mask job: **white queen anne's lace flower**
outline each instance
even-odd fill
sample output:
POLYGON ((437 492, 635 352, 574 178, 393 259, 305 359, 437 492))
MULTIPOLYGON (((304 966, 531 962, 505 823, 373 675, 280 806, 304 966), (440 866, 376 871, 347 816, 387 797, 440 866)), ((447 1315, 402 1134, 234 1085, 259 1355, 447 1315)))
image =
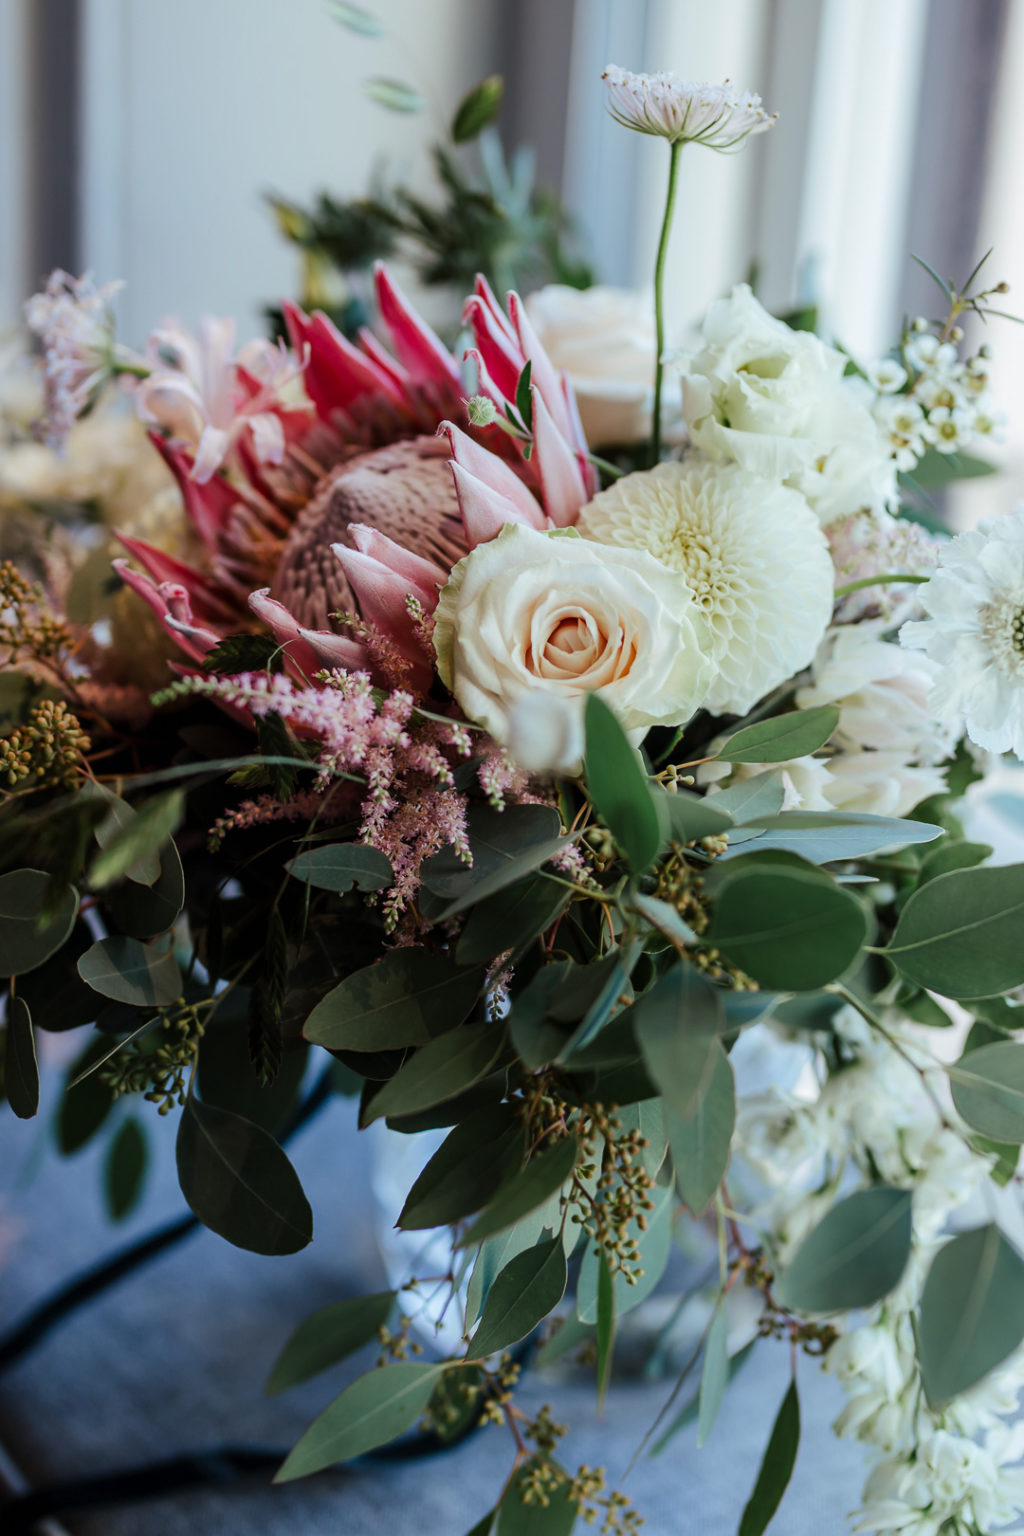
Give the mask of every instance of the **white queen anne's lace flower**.
POLYGON ((918 600, 929 617, 925 621, 904 623, 899 636, 903 646, 924 651, 940 667, 928 704, 943 720, 963 717, 970 740, 992 752, 1012 751, 1024 759, 1024 506, 1007 517, 956 537, 943 550, 939 571, 918 591, 918 600))
POLYGON ((74 422, 90 402, 97 389, 110 376, 114 347, 111 299, 121 284, 113 283, 97 289, 89 274, 76 279, 59 268, 50 275, 44 289, 30 298, 25 305, 25 318, 30 330, 41 340, 44 356, 44 381, 47 439, 51 447, 62 451, 74 422))
POLYGON ((718 85, 683 81, 672 72, 635 73, 610 64, 602 76, 609 90, 609 109, 615 120, 624 126, 646 134, 663 137, 672 143, 698 142, 718 151, 737 147, 750 136, 772 128, 778 115, 766 112, 758 94, 736 91, 728 81, 718 85))
POLYGON ((685 578, 712 632, 718 671, 704 704, 716 712, 743 713, 765 693, 811 661, 832 613, 833 569, 821 527, 799 493, 730 465, 721 465, 694 454, 681 463, 671 462, 623 478, 593 499, 581 512, 578 528, 585 537, 626 550, 644 549, 685 578))

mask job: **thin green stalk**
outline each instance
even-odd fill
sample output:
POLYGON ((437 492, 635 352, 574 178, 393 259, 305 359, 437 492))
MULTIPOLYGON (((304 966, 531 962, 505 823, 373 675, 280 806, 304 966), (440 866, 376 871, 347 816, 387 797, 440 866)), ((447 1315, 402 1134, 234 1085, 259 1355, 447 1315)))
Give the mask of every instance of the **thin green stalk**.
POLYGON ((910 573, 898 572, 864 577, 839 586, 835 590, 834 596, 837 600, 858 590, 869 588, 876 585, 898 583, 922 584, 930 580, 930 576, 910 573))
POLYGON ((661 415, 663 380, 663 355, 665 343, 664 304, 664 274, 675 201, 679 155, 682 143, 674 142, 670 144, 670 165, 665 207, 658 247, 655 271, 655 308, 656 358, 652 429, 652 462, 658 464, 661 452, 661 415))

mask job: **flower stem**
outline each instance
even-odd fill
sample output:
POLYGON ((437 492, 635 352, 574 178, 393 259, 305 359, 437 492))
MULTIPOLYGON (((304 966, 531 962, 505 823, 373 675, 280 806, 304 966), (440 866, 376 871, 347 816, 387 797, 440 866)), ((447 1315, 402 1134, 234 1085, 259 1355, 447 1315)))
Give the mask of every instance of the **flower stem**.
POLYGON ((670 164, 665 206, 655 265, 655 314, 656 354, 652 430, 652 463, 658 464, 661 452, 661 411, 663 380, 663 356, 665 341, 664 310, 664 276, 676 191, 680 142, 671 142, 670 147, 670 164))
POLYGON ((922 584, 931 579, 926 575, 898 572, 869 576, 858 579, 837 587, 834 594, 837 600, 858 590, 864 589, 881 584, 901 583, 922 584))

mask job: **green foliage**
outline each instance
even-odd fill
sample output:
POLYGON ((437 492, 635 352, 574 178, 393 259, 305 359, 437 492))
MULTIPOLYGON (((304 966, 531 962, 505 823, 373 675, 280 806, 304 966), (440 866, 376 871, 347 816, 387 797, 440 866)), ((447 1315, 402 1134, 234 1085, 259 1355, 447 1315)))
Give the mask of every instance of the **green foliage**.
MULTIPOLYGON (((643 1213, 646 1225, 642 1229, 636 1216, 632 1219, 621 1236, 636 1241, 642 1275, 618 1270, 610 1277, 616 1317, 621 1317, 641 1304, 662 1278, 667 1267, 671 1250, 673 1200, 671 1188, 664 1186, 656 1186, 650 1191, 653 1209, 643 1213)), ((603 1250, 597 1250, 592 1242, 588 1242, 582 1257, 577 1285, 577 1315, 581 1322, 590 1325, 598 1323, 602 1267, 608 1267, 603 1250)))
POLYGON ((460 969, 444 956, 425 949, 405 948, 389 952, 380 961, 349 976, 320 1001, 306 1020, 303 1033, 310 1042, 332 1048, 366 1052, 426 1044, 435 1035, 460 1025, 476 1003, 481 983, 480 969, 460 969))
POLYGON ((715 1066, 715 1048, 724 1025, 719 999, 710 984, 692 967, 680 964, 674 967, 633 1006, 636 1035, 647 1069, 663 1096, 666 1106, 680 1114, 688 1114, 706 1092, 715 1066))
POLYGON ((707 1442, 715 1423, 729 1378, 728 1329, 724 1308, 720 1303, 714 1314, 705 1340, 699 1398, 697 1443, 700 1448, 707 1442))
POLYGON ((304 1320, 286 1342, 273 1367, 265 1388, 267 1396, 276 1395, 316 1376, 374 1340, 379 1331, 387 1322, 397 1298, 397 1292, 385 1292, 345 1298, 319 1309, 304 1320))
POLYGON ((471 807, 469 818, 469 841, 473 863, 467 866, 451 849, 425 860, 422 870, 423 885, 432 894, 445 899, 446 905, 435 915, 440 919, 451 917, 518 881, 538 868, 567 844, 560 834, 561 820, 552 807, 537 805, 509 806, 499 813, 484 804, 471 807))
POLYGON ((735 1119, 735 1086, 732 1066, 720 1042, 716 1040, 711 1049, 711 1071, 704 1087, 684 1113, 667 1104, 664 1113, 676 1184, 681 1198, 696 1217, 704 1211, 727 1171, 735 1119))
POLYGON ((484 1358, 505 1349, 527 1336, 561 1301, 567 1282, 567 1268, 564 1247, 560 1237, 556 1236, 514 1256, 497 1276, 491 1287, 468 1352, 471 1358, 484 1358))
POLYGON ((570 1536, 577 1521, 578 1506, 569 1496, 571 1485, 569 1478, 557 1464, 537 1458, 524 1463, 515 1474, 503 1496, 499 1507, 496 1536, 570 1536), (552 1476, 552 1482, 544 1481, 544 1502, 535 1493, 535 1480, 539 1471, 552 1476))
POLYGON ((742 729, 729 738, 719 750, 718 756, 721 760, 733 763, 760 763, 783 762, 812 753, 826 743, 838 724, 840 710, 832 704, 771 717, 742 729))
POLYGON ((998 1041, 970 1051, 947 1069, 951 1081, 953 1102, 964 1121, 975 1130, 997 1142, 1018 1145, 1024 1143, 1024 1045, 1008 1041, 998 1041))
POLYGON ((847 813, 785 812, 771 817, 747 818, 743 830, 750 828, 754 834, 732 844, 722 857, 727 860, 750 853, 770 850, 791 852, 817 865, 868 857, 903 847, 930 842, 943 836, 943 829, 920 821, 847 813))
POLYGON ((360 844, 329 843, 308 849, 287 862, 285 867, 295 878, 319 889, 342 893, 355 889, 370 892, 386 889, 394 883, 394 876, 388 859, 375 848, 360 844))
POLYGON ((597 1259, 596 1312, 596 1366, 598 1411, 601 1411, 610 1381, 616 1330, 615 1286, 607 1255, 602 1251, 597 1259))
POLYGON ((451 128, 451 137, 454 143, 460 144, 476 137, 496 116, 501 108, 504 92, 504 81, 500 75, 494 74, 487 77, 463 97, 453 117, 451 128))
POLYGON ((460 965, 472 965, 508 950, 520 952, 551 926, 569 901, 571 893, 543 875, 535 875, 484 898, 472 909, 458 941, 456 957, 460 965))
POLYGON ((800 1438, 800 1409, 795 1377, 790 1383, 776 1418, 751 1498, 744 1509, 737 1536, 762 1536, 775 1514, 792 1475, 800 1438))
POLYGON ((930 1403, 938 1406, 970 1388, 1016 1349, 1024 1336, 1024 1262, 994 1223, 959 1234, 943 1246, 933 1260, 922 1295, 917 1338, 923 1382, 930 1403))
POLYGON ((275 1483, 288 1482, 364 1454, 399 1437, 414 1426, 426 1408, 443 1368, 440 1364, 398 1362, 382 1366, 358 1378, 321 1412, 293 1449, 274 1478, 275 1483))
POLYGON ((78 907, 78 893, 72 886, 55 888, 49 876, 42 871, 28 868, 13 871, 0 877, 0 976, 21 975, 40 966, 63 945, 71 933, 78 907))
POLYGON ((161 850, 180 825, 184 813, 185 797, 183 790, 175 789, 154 797, 138 812, 122 804, 115 831, 111 832, 107 820, 96 828, 96 836, 101 848, 100 854, 94 859, 89 872, 89 881, 93 889, 102 889, 123 876, 143 886, 154 887, 161 875, 161 850), (129 813, 126 819, 123 814, 126 809, 129 813))
POLYGON ((108 1040, 93 1038, 68 1069, 67 1080, 69 1084, 60 1101, 55 1128, 58 1147, 62 1155, 70 1156, 82 1149, 100 1129, 112 1110, 114 1098, 109 1088, 95 1073, 75 1081, 109 1051, 108 1040))
POLYGON ((923 858, 918 877, 918 886, 940 875, 956 870, 974 867, 985 862, 993 854, 993 849, 988 845, 976 843, 961 839, 946 838, 939 846, 927 852, 923 858))
POLYGON ((130 1118, 124 1121, 110 1143, 104 1166, 104 1191, 107 1210, 112 1220, 119 1221, 131 1213, 140 1200, 148 1162, 148 1145, 144 1131, 136 1119, 130 1118))
POLYGON ((811 1312, 849 1311, 871 1306, 893 1290, 902 1276, 911 1252, 911 1192, 881 1185, 858 1191, 836 1204, 800 1244, 778 1281, 776 1292, 781 1305, 791 1310, 811 1312))
POLYGON ((379 37, 385 35, 386 29, 375 15, 362 6, 351 3, 347 0, 329 0, 329 10, 334 20, 355 34, 368 37, 379 37))
POLYGON ((205 654, 202 661, 204 670, 213 674, 235 674, 268 670, 279 670, 283 664, 281 656, 281 645, 273 636, 262 633, 242 633, 224 637, 205 654))
POLYGON ((164 1007, 172 1004, 182 995, 183 981, 172 951, 145 945, 133 938, 115 936, 97 941, 78 960, 78 970, 81 977, 93 990, 106 997, 137 1007, 164 1007))
POLYGON ((173 841, 168 841, 159 852, 159 876, 153 885, 147 886, 121 881, 104 892, 106 905, 116 926, 125 934, 140 940, 147 940, 166 932, 176 920, 185 905, 185 883, 180 855, 173 841))
POLYGON ((522 1170, 504 1182, 482 1213, 460 1240, 460 1246, 472 1245, 512 1227, 543 1205, 562 1187, 573 1174, 579 1150, 575 1136, 569 1135, 555 1142, 534 1156, 522 1170))
POLYGON ((733 826, 734 820, 726 800, 726 792, 709 799, 698 796, 680 787, 673 792, 652 787, 656 805, 671 840, 684 843, 726 832, 733 826))
POLYGON ((16 994, 8 997, 6 1020, 6 1050, 2 1079, 5 1094, 13 1112, 19 1119, 31 1119, 37 1114, 39 1103, 39 1073, 31 1014, 23 998, 16 994))
POLYGON ((525 1154, 525 1126, 517 1107, 511 1103, 483 1108, 456 1125, 420 1173, 410 1191, 397 1223, 402 1229, 421 1229, 447 1224, 461 1219, 482 1208, 503 1182, 521 1167, 525 1154))
POLYGON ((584 767, 588 795, 599 817, 617 843, 634 874, 642 874, 654 860, 664 840, 665 833, 659 809, 636 749, 631 746, 613 713, 595 691, 587 695, 584 715, 586 739, 584 767))
POLYGON ((739 781, 714 795, 711 802, 713 807, 729 814, 737 825, 757 824, 780 813, 786 796, 781 769, 756 775, 749 779, 739 781))
POLYGON ((365 1119, 413 1114, 455 1097, 487 1074, 496 1063, 504 1045, 504 1031, 501 1025, 485 1023, 463 1025, 437 1037, 418 1049, 371 1099, 365 1119))
POLYGON ((176 1150, 179 1183, 188 1205, 203 1224, 239 1248, 270 1255, 294 1253, 308 1245, 313 1235, 312 1213, 296 1173, 283 1150, 267 1132, 251 1122, 190 1096, 181 1115, 176 1150))
POLYGON ((1024 982, 1024 946, 1020 941, 1024 910, 1024 864, 1000 867, 958 869, 931 879, 913 893, 900 915, 898 925, 885 954, 903 975, 929 990, 957 999, 989 996, 1008 991, 1024 982))
POLYGON ((716 904, 706 939, 765 988, 795 992, 815 990, 838 977, 852 964, 867 937, 867 918, 855 896, 812 871, 794 867, 764 867, 737 861, 717 892, 716 904))

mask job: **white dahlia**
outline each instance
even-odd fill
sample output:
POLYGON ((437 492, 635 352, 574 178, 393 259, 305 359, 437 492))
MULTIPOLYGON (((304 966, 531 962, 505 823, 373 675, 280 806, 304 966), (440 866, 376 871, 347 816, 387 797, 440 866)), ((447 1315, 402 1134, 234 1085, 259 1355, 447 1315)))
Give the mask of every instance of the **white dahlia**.
POLYGON ((663 463, 653 469, 624 477, 592 500, 581 513, 577 529, 585 538, 622 548, 646 550, 685 578, 712 632, 717 671, 704 703, 712 712, 743 714, 762 696, 812 661, 832 613, 833 568, 823 530, 800 493, 731 465, 719 464, 694 455, 681 462, 663 463))
POLYGON ((942 551, 939 571, 917 591, 918 601, 930 618, 902 625, 900 640, 905 647, 923 650, 941 668, 929 696, 929 705, 943 720, 963 718, 968 736, 980 747, 998 753, 1009 751, 1024 759, 1024 505, 1005 518, 954 538, 942 551))

